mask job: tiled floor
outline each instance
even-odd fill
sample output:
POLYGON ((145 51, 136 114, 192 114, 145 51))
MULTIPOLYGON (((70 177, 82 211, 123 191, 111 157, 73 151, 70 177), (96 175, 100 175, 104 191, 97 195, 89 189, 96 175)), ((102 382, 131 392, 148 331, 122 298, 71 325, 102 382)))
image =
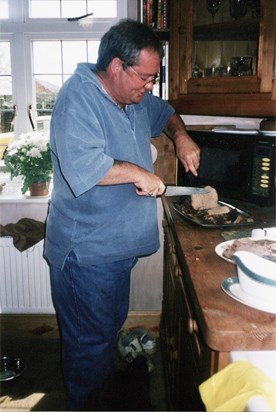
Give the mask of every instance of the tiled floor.
MULTIPOLYGON (((60 411, 65 410, 65 399, 60 361, 60 348, 59 339, 56 334, 44 333, 37 335, 30 333, 28 335, 18 336, 14 332, 13 336, 5 336, 2 330, 1 343, 1 350, 2 354, 8 354, 21 357, 24 359, 26 367, 22 375, 13 381, 7 382, 1 385, 0 410, 17 411, 60 411)), ((157 411, 163 411, 167 410, 162 361, 160 350, 158 350, 153 359, 154 369, 150 374, 150 386, 152 410, 157 411)))

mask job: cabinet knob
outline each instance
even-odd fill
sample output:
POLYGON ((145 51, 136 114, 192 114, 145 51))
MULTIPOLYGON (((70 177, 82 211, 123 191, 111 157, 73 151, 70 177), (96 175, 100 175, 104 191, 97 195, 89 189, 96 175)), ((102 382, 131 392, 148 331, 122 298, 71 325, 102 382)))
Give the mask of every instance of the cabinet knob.
POLYGON ((170 359, 174 361, 177 361, 179 358, 178 352, 179 351, 175 350, 171 352, 170 355, 170 359))
POLYGON ((170 336, 168 339, 168 342, 171 347, 174 347, 175 343, 175 337, 174 336, 170 336))
POLYGON ((180 267, 179 264, 176 264, 174 268, 174 273, 176 277, 178 277, 182 275, 182 272, 180 267))
POLYGON ((166 219, 163 219, 162 222, 162 226, 165 230, 168 226, 168 223, 166 219))
POLYGON ((193 332, 198 332, 198 327, 196 321, 192 318, 188 318, 188 332, 191 334, 195 333, 193 332))
POLYGON ((172 254, 170 255, 175 254, 175 248, 173 244, 169 243, 169 253, 172 254))

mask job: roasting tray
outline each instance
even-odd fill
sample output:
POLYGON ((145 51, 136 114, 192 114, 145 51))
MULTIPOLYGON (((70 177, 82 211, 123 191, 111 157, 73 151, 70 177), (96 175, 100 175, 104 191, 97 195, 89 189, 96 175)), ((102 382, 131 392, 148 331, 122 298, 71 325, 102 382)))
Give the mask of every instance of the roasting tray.
POLYGON ((176 211, 183 217, 203 227, 213 228, 218 227, 235 227, 252 225, 254 222, 252 215, 247 212, 240 209, 226 202, 220 201, 218 203, 223 206, 228 206, 231 210, 227 216, 227 220, 221 216, 217 216, 217 222, 214 223, 207 220, 204 215, 204 212, 200 211, 195 213, 193 209, 185 205, 183 198, 179 201, 173 202, 173 206, 176 211), (241 222, 235 223, 235 222, 237 218, 241 218, 241 222))

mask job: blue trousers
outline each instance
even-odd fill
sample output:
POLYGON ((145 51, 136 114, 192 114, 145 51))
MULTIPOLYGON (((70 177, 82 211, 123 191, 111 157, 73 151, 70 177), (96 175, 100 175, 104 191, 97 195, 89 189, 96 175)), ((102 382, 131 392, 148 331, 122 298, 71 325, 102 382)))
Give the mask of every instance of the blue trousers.
POLYGON ((57 315, 60 329, 62 353, 62 364, 67 396, 67 410, 76 411, 85 409, 90 394, 102 385, 105 380, 113 373, 115 368, 113 354, 118 332, 126 320, 129 308, 130 276, 131 270, 137 262, 137 258, 133 258, 111 263, 84 267, 79 266, 75 254, 71 251, 62 270, 52 266, 50 270, 52 294, 52 299, 57 315))

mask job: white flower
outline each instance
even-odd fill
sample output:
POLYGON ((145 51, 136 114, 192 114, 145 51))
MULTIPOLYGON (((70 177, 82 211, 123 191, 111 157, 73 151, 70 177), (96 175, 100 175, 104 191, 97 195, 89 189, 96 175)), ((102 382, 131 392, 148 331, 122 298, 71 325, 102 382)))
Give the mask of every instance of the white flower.
POLYGON ((40 151, 39 148, 35 147, 33 147, 28 151, 27 151, 26 155, 34 158, 41 158, 42 156, 40 151))
POLYGON ((18 151, 17 148, 14 148, 10 147, 10 149, 9 147, 7 151, 9 154, 9 156, 15 156, 13 155, 17 154, 18 151))
POLYGON ((25 193, 30 185, 35 182, 39 181, 46 182, 50 180, 53 169, 51 158, 51 152, 49 144, 49 135, 42 132, 32 132, 28 133, 22 134, 19 139, 15 140, 9 144, 4 160, 11 172, 11 177, 23 176, 23 182, 22 193, 25 193))

